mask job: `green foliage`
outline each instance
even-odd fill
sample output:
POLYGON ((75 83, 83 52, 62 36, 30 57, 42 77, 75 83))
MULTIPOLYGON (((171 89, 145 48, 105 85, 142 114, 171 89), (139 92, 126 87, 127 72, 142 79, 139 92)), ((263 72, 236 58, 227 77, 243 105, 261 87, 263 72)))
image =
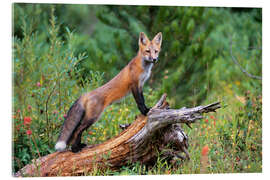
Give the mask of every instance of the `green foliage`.
MULTIPOLYGON (((189 149, 191 161, 181 161, 169 162, 159 157, 154 167, 146 167, 138 163, 123 167, 120 172, 94 170, 90 175, 168 174, 200 173, 201 165, 201 150, 204 145, 209 146, 208 164, 207 169, 209 173, 240 172, 262 172, 262 166, 262 81, 251 78, 244 74, 232 60, 232 54, 244 69, 253 75, 262 76, 262 24, 261 9, 208 8, 204 7, 115 6, 77 5, 23 4, 13 4, 13 11, 13 138, 13 171, 16 171, 36 158, 54 152, 54 146, 66 113, 74 101, 82 94, 100 86, 112 78, 135 56, 138 49, 138 38, 139 32, 144 31, 151 40, 158 31, 163 33, 162 49, 158 63, 154 68, 153 73, 144 90, 147 106, 153 106, 163 92, 168 93, 169 103, 174 108, 210 103, 218 100, 222 102, 224 108, 220 109, 217 114, 209 115, 199 123, 192 125, 194 129, 184 129, 192 140, 189 149)), ((83 141, 88 144, 100 143, 120 133, 119 124, 131 123, 139 112, 135 102, 132 96, 127 96, 120 103, 116 103, 107 108, 100 119, 83 134, 83 141)))
POLYGON ((14 87, 13 91, 14 95, 13 100, 14 122, 16 125, 16 131, 14 128, 13 142, 14 140, 14 153, 17 157, 16 158, 21 159, 23 164, 28 162, 35 157, 36 153, 31 154, 21 147, 26 147, 30 152, 29 148, 33 148, 41 154, 38 155, 44 155, 54 151, 53 148, 62 123, 59 119, 63 119, 64 115, 73 101, 83 92, 97 87, 102 83, 101 78, 101 74, 95 73, 90 74, 90 80, 86 81, 75 75, 78 71, 75 65, 86 57, 84 53, 74 56, 74 52, 72 42, 74 39, 73 33, 66 29, 65 36, 66 40, 62 41, 58 34, 59 32, 59 26, 54 15, 54 8, 51 8, 51 14, 46 31, 39 33, 31 24, 32 19, 22 18, 22 28, 23 40, 14 36, 13 60, 13 83, 14 87), (31 147, 32 139, 25 135, 27 129, 32 131, 32 137, 39 139, 33 147, 31 147), (31 122, 29 126, 25 126, 25 117, 31 117, 31 122), (80 79, 88 88, 81 89, 78 85, 80 79), (91 83, 92 88, 90 88, 89 83, 91 83), (49 41, 45 43, 47 38, 49 41))
MULTIPOLYGON (((200 102, 206 94, 206 87, 200 88, 200 92, 194 92, 190 90, 203 86, 200 84, 206 84, 206 66, 211 67, 216 51, 208 51, 209 47, 206 46, 206 39, 208 35, 213 29, 214 22, 207 20, 212 13, 212 9, 189 7, 163 7, 141 6, 130 7, 130 6, 107 6, 98 11, 98 17, 101 22, 122 32, 122 42, 125 42, 125 46, 117 46, 118 54, 124 55, 124 58, 128 59, 132 58, 131 53, 124 53, 130 48, 126 44, 126 42, 130 42, 132 50, 137 50, 137 38, 140 31, 145 31, 151 39, 158 32, 163 32, 163 37, 162 50, 159 63, 157 67, 155 67, 152 79, 152 85, 157 85, 162 86, 161 93, 165 91, 175 97, 173 103, 180 102, 187 105, 197 101, 200 102), (174 84, 173 91, 171 89, 171 84, 174 84)), ((115 34, 119 34, 117 31, 115 34)))

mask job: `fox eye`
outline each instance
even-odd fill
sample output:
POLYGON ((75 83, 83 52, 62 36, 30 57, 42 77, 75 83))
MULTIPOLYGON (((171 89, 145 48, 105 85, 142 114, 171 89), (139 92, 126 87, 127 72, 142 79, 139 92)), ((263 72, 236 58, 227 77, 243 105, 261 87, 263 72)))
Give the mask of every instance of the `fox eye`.
POLYGON ((150 53, 150 50, 146 50, 146 53, 150 53))

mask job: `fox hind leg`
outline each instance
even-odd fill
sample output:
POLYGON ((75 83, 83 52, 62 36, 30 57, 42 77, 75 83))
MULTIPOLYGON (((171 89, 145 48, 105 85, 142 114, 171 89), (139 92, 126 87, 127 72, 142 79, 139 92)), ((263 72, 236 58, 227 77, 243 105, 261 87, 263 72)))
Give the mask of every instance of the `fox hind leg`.
POLYGON ((94 123, 97 119, 98 118, 92 118, 87 121, 81 123, 75 131, 72 138, 70 144, 71 142, 71 148, 72 152, 76 153, 77 152, 78 152, 87 145, 83 143, 81 143, 81 137, 84 130, 85 130, 94 123))
POLYGON ((96 122, 99 118, 105 107, 104 103, 104 99, 98 96, 92 96, 90 100, 85 104, 85 109, 86 109, 84 118, 82 120, 78 126, 75 130, 72 137, 70 142, 72 147, 71 148, 72 152, 77 152, 87 145, 85 145, 81 143, 81 138, 83 131, 96 122))
POLYGON ((82 143, 81 142, 81 138, 82 132, 80 132, 77 137, 74 141, 76 142, 72 143, 71 150, 71 151, 75 153, 78 152, 85 147, 86 147, 86 144, 82 143))

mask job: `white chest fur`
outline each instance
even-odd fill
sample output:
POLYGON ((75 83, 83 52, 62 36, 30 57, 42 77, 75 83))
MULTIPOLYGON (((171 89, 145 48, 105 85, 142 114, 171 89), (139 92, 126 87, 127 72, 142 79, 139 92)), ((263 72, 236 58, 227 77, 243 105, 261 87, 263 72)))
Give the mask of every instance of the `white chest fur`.
POLYGON ((144 68, 144 72, 140 75, 139 84, 140 87, 143 87, 144 83, 148 80, 151 74, 151 72, 153 65, 152 63, 145 65, 144 68))

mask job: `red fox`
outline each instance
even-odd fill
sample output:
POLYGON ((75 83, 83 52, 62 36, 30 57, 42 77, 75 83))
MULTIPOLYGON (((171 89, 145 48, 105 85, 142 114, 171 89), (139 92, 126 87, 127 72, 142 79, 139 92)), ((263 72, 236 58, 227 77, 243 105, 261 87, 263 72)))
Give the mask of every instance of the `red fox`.
POLYGON ((61 151, 65 150, 68 144, 71 144, 71 148, 72 152, 77 152, 87 145, 80 142, 81 141, 82 132, 98 120, 106 107, 116 101, 119 100, 125 96, 130 92, 132 92, 138 107, 138 108, 143 115, 147 115, 149 108, 146 107, 142 89, 145 82, 150 76, 152 67, 158 60, 158 56, 161 49, 162 37, 162 32, 158 33, 151 42, 146 35, 141 31, 139 38, 139 49, 137 55, 120 71, 118 75, 102 86, 90 92, 84 94, 77 99, 71 107, 68 112, 61 130, 61 132, 55 147, 56 151, 61 151))

